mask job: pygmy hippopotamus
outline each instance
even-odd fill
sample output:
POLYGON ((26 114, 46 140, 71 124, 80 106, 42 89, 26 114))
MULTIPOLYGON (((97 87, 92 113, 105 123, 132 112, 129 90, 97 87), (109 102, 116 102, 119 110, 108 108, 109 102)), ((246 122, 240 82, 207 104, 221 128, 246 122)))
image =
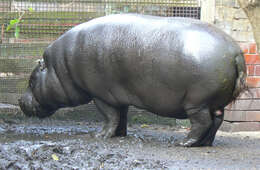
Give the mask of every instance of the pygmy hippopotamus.
POLYGON ((235 99, 245 88, 246 68, 242 52, 236 42, 229 36, 212 25, 195 19, 168 17, 162 17, 133 14, 115 14, 94 19, 88 22, 76 26, 68 31, 48 46, 43 55, 43 60, 33 70, 29 80, 29 85, 26 91, 19 100, 19 104, 23 112, 29 116, 36 116, 42 118, 52 115, 58 109, 64 107, 71 107, 86 104, 93 100, 98 110, 105 117, 105 124, 101 132, 96 135, 102 137, 125 136, 127 132, 127 112, 130 105, 134 106, 162 116, 180 119, 189 119, 191 123, 191 129, 187 137, 177 144, 183 146, 211 146, 215 135, 223 120, 224 107, 235 99))

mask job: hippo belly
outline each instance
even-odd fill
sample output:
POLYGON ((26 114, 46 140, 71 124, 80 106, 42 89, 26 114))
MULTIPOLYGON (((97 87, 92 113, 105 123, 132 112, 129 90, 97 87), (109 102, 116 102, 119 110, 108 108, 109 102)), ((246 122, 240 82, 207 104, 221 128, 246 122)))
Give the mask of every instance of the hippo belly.
POLYGON ((74 106, 94 101, 99 111, 106 118, 106 125, 98 136, 104 137, 121 136, 126 135, 127 110, 130 105, 141 108, 162 116, 181 118, 189 118, 192 126, 191 131, 187 138, 178 144, 185 146, 203 146, 212 144, 217 130, 223 121, 224 107, 238 96, 245 87, 244 83, 246 74, 243 56, 239 46, 228 35, 209 24, 193 19, 158 17, 133 14, 118 14, 95 19, 72 28, 49 46, 44 53, 44 66, 37 66, 31 76, 30 81, 32 82, 20 103, 21 107, 25 112, 43 117, 52 111, 61 107, 74 106), (32 108, 37 104, 38 113, 33 113, 32 108))

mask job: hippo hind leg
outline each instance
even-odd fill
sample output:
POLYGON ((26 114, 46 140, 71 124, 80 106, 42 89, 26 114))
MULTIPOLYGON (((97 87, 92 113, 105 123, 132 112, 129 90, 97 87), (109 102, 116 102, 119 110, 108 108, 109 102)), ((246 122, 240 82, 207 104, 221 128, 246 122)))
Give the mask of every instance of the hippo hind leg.
POLYGON ((177 146, 193 147, 197 146, 201 146, 201 144, 200 142, 208 132, 209 131, 211 127, 213 122, 211 117, 210 110, 208 107, 190 107, 187 109, 185 109, 191 124, 191 130, 188 135, 183 141, 176 143, 177 146))
POLYGON ((200 145, 203 146, 212 146, 214 140, 216 135, 217 131, 221 125, 223 121, 224 117, 224 107, 223 109, 216 111, 210 115, 212 115, 212 117, 213 123, 209 131, 203 138, 200 142, 200 145))
POLYGON ((105 125, 103 127, 102 131, 96 135, 96 137, 107 138, 117 136, 126 136, 127 134, 127 117, 128 107, 121 107, 117 108, 110 105, 98 99, 94 99, 95 104, 100 113, 104 116, 105 121, 105 125))

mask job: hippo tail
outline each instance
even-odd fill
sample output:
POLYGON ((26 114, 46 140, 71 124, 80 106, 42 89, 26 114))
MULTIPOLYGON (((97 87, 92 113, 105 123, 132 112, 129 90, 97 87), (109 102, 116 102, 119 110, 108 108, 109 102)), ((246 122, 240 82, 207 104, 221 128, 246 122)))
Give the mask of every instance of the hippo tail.
POLYGON ((249 89, 246 83, 246 79, 247 75, 245 63, 244 57, 242 51, 240 54, 236 56, 235 60, 236 68, 237 77, 234 89, 233 91, 232 100, 233 102, 241 93, 241 92, 245 91, 249 91, 249 89))

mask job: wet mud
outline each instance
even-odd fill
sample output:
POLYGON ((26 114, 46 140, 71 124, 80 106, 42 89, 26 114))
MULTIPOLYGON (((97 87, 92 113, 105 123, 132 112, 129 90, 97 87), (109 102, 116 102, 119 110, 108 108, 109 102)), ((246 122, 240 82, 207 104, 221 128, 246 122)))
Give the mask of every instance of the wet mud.
POLYGON ((118 137, 106 140, 93 138, 93 133, 99 131, 103 122, 93 122, 75 121, 47 119, 41 120, 34 118, 26 118, 22 120, 10 119, 0 119, 0 169, 98 169, 196 169, 260 169, 260 132, 239 132, 234 133, 218 132, 215 142, 213 147, 191 148, 176 147, 173 143, 177 140, 183 139, 190 129, 178 128, 163 125, 130 125, 128 128, 128 136, 124 137, 118 137))

